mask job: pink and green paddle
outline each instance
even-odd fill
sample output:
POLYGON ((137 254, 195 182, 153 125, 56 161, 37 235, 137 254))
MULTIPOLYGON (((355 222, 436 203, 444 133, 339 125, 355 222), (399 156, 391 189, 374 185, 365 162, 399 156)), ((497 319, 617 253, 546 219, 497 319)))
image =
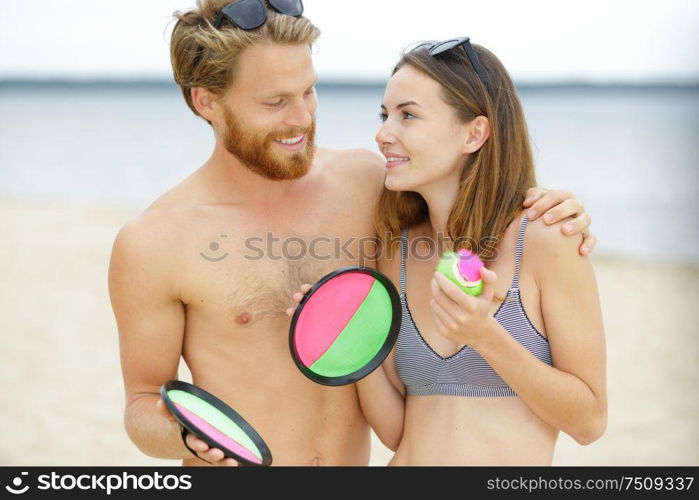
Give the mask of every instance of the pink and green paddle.
MULTIPOLYGON (((183 441, 186 431, 193 434, 211 447, 221 449, 226 457, 232 458, 245 465, 266 466, 272 464, 272 455, 263 439, 238 413, 216 397, 200 388, 182 381, 172 380, 162 385, 160 395, 170 411, 183 427, 183 441)), ((185 446, 194 453, 187 445, 185 440, 185 446)))
POLYGON ((329 274, 317 282, 304 297, 298 306, 292 319, 289 334, 290 351, 295 363, 304 375, 320 384, 334 386, 350 384, 366 376, 379 366, 389 353, 397 338, 401 317, 400 299, 396 288, 388 278, 376 270, 364 267, 346 267, 329 274))

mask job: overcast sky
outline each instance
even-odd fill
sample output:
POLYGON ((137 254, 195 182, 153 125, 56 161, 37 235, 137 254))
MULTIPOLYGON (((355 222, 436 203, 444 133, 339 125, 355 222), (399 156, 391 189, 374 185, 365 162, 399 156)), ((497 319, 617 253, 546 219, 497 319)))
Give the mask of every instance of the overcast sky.
MULTIPOLYGON (((578 80, 635 82, 640 81, 699 81, 699 0, 599 0, 577 1, 543 0, 305 0, 305 14, 324 32, 316 49, 315 64, 322 79, 355 79, 384 81, 404 46, 414 41, 466 35, 495 52, 518 81, 578 80)), ((195 0, 53 0, 42 2, 15 0, 0 0, 0 78, 33 77, 90 78, 170 78, 167 25, 172 11, 188 9, 195 0)))

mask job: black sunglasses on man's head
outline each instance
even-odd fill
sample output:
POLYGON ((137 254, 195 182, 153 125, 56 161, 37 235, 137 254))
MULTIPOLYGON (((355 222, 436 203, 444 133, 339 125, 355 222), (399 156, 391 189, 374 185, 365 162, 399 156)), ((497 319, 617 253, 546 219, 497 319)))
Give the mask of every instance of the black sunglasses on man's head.
MULTIPOLYGON (((253 30, 263 25, 267 19, 267 10, 263 0, 235 0, 222 8, 214 24, 218 30, 226 18, 236 26, 244 30, 253 30)), ((294 17, 300 17, 303 13, 303 5, 302 0, 267 0, 267 3, 277 12, 294 17)))
MULTIPOLYGON (((490 91, 490 89, 485 71, 481 65, 473 48, 470 43, 470 37, 460 37, 432 43, 428 50, 429 54, 433 56, 437 56, 450 50, 461 46, 463 47, 471 63, 482 82, 488 91, 490 91)), ((423 44, 422 44, 415 48, 423 47, 423 44)))

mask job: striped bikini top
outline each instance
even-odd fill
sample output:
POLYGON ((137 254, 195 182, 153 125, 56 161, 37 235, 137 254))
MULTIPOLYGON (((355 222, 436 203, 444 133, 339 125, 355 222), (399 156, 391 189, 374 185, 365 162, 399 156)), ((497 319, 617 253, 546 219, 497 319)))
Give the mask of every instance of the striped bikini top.
MULTIPOLYGON (((406 262, 408 243, 408 229, 403 229, 401 240, 400 298, 402 307, 402 318, 395 353, 395 364, 399 377, 405 385, 408 395, 430 395, 437 394, 474 397, 498 397, 517 396, 514 392, 479 354, 476 350, 466 346, 449 357, 444 358, 431 349, 418 330, 410 313, 406 296, 406 262)), ((539 359, 548 365, 552 365, 549 343, 534 327, 528 317, 521 303, 518 282, 519 268, 523 244, 523 237, 529 219, 525 216, 520 227, 516 252, 515 274, 510 288, 503 303, 499 307, 494 317, 515 339, 539 359)))

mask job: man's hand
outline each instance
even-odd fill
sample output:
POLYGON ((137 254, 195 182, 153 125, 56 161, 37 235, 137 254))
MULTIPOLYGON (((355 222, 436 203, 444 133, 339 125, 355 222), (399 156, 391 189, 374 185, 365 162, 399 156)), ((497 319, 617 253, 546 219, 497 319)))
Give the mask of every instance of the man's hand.
MULTIPOLYGON (((231 458, 226 458, 223 451, 217 448, 210 448, 207 443, 197 438, 192 433, 187 433, 185 439, 188 446, 195 451, 197 457, 215 466, 239 466, 240 464, 235 460, 231 458)), ((160 415, 168 420, 179 424, 174 416, 168 409, 161 397, 156 401, 156 409, 160 415)))
MULTIPOLYGON (((293 300, 297 303, 297 307, 305 295, 313 286, 309 284, 302 284, 299 292, 296 292, 293 296, 293 300)), ((289 317, 293 317, 293 316, 297 308, 294 307, 286 309, 286 313, 289 317)))
POLYGON ((570 191, 562 190, 547 190, 539 188, 530 188, 527 192, 523 207, 529 208, 528 215, 531 221, 543 216, 544 223, 551 225, 571 217, 570 221, 562 225, 561 230, 565 235, 574 235, 582 232, 583 240, 579 248, 579 253, 584 256, 592 252, 597 242, 596 236, 590 232, 589 227, 591 223, 591 218, 585 211, 583 206, 570 191))

